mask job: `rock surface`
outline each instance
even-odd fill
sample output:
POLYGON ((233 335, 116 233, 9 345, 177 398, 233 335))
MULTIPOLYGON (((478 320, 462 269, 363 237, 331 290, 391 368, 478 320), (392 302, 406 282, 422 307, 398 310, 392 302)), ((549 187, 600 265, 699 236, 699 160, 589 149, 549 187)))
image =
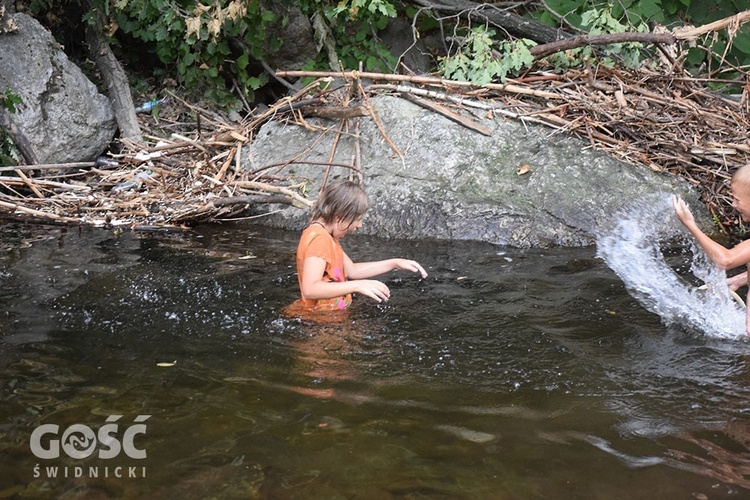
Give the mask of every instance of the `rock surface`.
MULTIPOLYGON (((697 195, 679 178, 622 162, 602 152, 593 150, 588 143, 549 128, 497 117, 488 119, 487 112, 465 114, 491 131, 491 136, 482 135, 442 116, 396 96, 380 96, 370 100, 386 134, 401 155, 389 143, 371 118, 365 117, 360 120, 360 152, 366 189, 373 203, 361 232, 392 238, 429 238, 475 240, 521 247, 584 246, 595 243, 597 234, 621 207, 656 192, 676 192, 690 202, 697 201, 697 195)), ((254 169, 295 160, 282 171, 309 180, 311 197, 315 198, 337 134, 338 121, 309 118, 308 125, 321 131, 315 131, 296 125, 270 122, 262 127, 244 159, 245 168, 254 169)), ((265 224, 298 230, 306 224, 308 213, 296 208, 287 208, 258 220, 265 224)), ((331 164, 351 164, 356 154, 355 127, 350 126, 348 132, 340 137, 331 164)), ((351 169, 334 165, 328 179, 348 176, 351 169)))
POLYGON ((113 139, 116 129, 116 123, 112 107, 108 99, 97 91, 96 87, 66 55, 50 33, 31 17, 20 13, 12 16, 19 29, 15 32, 0 35, 0 91, 8 90, 22 98, 22 104, 12 116, 13 120, 30 142, 41 163, 61 163, 93 160, 105 150, 113 139))

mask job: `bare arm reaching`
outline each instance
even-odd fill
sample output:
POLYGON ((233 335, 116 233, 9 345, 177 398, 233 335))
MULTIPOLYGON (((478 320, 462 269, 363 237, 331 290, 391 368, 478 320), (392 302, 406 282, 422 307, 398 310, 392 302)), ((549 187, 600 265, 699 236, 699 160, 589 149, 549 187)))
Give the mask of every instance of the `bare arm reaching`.
POLYGON ((750 260, 750 240, 745 241, 734 247, 729 249, 714 241, 699 228, 687 204, 679 196, 673 196, 673 203, 676 215, 685 226, 696 239, 707 255, 720 269, 727 270, 747 264, 750 260))
POLYGON ((304 298, 315 300, 327 299, 352 293, 360 293, 369 297, 378 302, 387 301, 390 296, 390 291, 384 283, 376 280, 366 280, 362 279, 338 282, 323 280, 326 263, 324 259, 317 257, 307 257, 304 261, 304 267, 305 271, 301 283, 301 292, 304 298))

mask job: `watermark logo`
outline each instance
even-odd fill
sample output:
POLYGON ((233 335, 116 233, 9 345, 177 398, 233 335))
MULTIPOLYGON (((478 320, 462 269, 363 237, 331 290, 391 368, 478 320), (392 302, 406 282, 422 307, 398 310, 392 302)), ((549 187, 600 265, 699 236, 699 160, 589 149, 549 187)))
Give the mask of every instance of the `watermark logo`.
POLYGON ((30 446, 32 452, 36 457, 47 460, 59 458, 62 453, 73 459, 84 459, 90 457, 97 451, 99 459, 111 459, 119 456, 121 452, 133 459, 145 459, 147 455, 146 450, 138 448, 135 442, 136 436, 145 434, 147 429, 145 422, 152 415, 138 415, 134 420, 133 424, 125 428, 120 437, 120 424, 116 423, 123 415, 110 415, 96 433, 90 426, 79 424, 73 424, 60 433, 60 426, 55 424, 44 424, 39 426, 31 433, 30 446))

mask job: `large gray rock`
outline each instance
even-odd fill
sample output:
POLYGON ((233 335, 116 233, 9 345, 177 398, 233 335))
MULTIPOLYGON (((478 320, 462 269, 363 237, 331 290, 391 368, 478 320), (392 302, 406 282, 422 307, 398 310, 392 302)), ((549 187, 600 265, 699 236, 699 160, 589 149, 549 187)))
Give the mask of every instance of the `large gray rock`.
POLYGON ((0 34, 0 91, 9 90, 20 97, 23 102, 16 114, 12 115, 14 121, 31 143, 41 163, 57 163, 93 160, 102 153, 113 139, 116 129, 115 115, 109 100, 97 91, 93 83, 70 61, 54 38, 33 18, 21 13, 12 16, 19 29, 14 33, 0 34))
MULTIPOLYGON (((373 204, 361 231, 386 237, 413 238, 470 239, 522 247, 579 246, 594 244, 597 233, 621 207, 654 192, 677 192, 694 203, 697 197, 679 178, 624 163, 590 148, 588 143, 544 127, 499 118, 492 119, 476 114, 473 118, 492 131, 491 136, 482 135, 398 97, 381 96, 371 100, 386 133, 404 156, 399 157, 370 118, 361 118, 361 154, 366 188, 373 204), (529 172, 519 176, 518 168, 529 165, 529 172)), ((316 193, 336 135, 337 122, 309 119, 308 124, 328 130, 323 139, 316 143, 320 133, 300 126, 271 122, 262 127, 245 159, 246 167, 253 169, 297 159, 283 171, 309 179, 311 193, 316 193), (299 162, 317 162, 314 166, 299 162)), ((291 208, 264 218, 267 224, 296 229, 305 225, 308 213, 291 208)), ((351 126, 348 134, 340 137, 333 163, 350 164, 355 154, 351 126)), ((332 177, 348 176, 349 168, 332 167, 332 177)))

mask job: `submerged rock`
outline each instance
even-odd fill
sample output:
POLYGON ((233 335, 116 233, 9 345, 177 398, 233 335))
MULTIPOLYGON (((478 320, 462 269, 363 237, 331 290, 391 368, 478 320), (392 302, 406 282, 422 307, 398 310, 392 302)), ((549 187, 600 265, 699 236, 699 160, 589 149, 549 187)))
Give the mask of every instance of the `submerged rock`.
POLYGON ((486 443, 497 439, 495 435, 458 426, 450 425, 437 425, 435 428, 460 438, 476 443, 486 443))

